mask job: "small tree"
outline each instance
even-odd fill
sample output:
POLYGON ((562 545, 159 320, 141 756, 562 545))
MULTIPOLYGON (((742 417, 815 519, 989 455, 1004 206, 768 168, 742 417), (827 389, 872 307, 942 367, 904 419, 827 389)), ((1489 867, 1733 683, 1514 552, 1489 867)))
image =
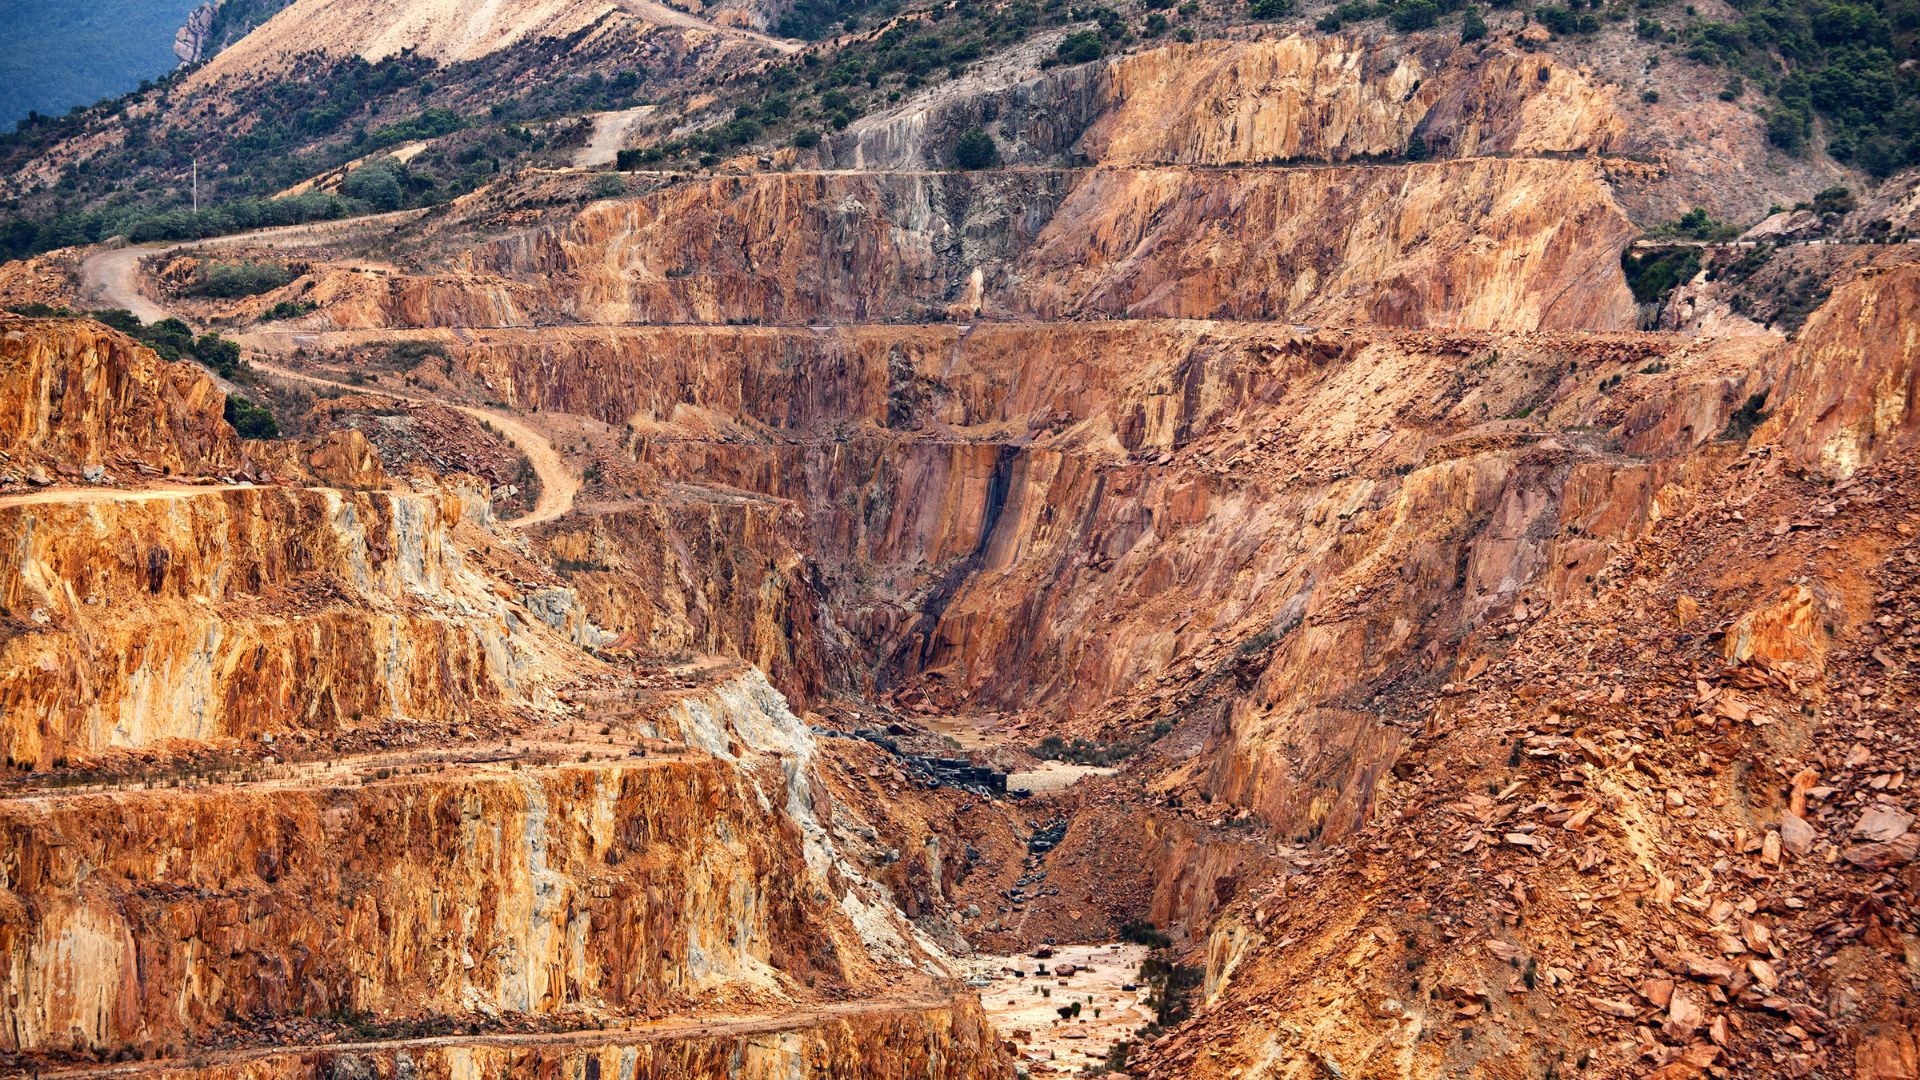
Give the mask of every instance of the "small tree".
POLYGON ((1842 186, 1834 186, 1823 190, 1816 195, 1813 201, 1813 209, 1819 214, 1846 214, 1857 208, 1857 199, 1849 188, 1842 186))
POLYGON ((1105 43, 1096 31, 1083 31, 1068 36, 1060 42, 1056 50, 1056 56, 1062 62, 1072 64, 1084 63, 1099 59, 1105 54, 1105 43))
POLYGON ((1489 28, 1477 5, 1468 5, 1465 9, 1463 17, 1461 36, 1462 43, 1468 43, 1485 38, 1489 28))
POLYGON ((234 395, 227 395, 223 416, 242 438, 277 439, 279 431, 276 419, 270 410, 234 395))
POLYGON ((958 167, 969 170, 988 168, 998 163, 999 155, 997 145, 991 135, 982 128, 975 127, 964 132, 954 146, 953 159, 958 167))
POLYGON ((341 186, 342 193, 350 198, 359 200, 378 210, 391 210, 400 208, 404 204, 405 196, 401 172, 405 168, 392 158, 386 158, 363 165, 349 173, 341 186))
POLYGON ((241 359, 241 353, 237 343, 212 333, 202 334, 193 344, 192 351, 196 358, 224 378, 231 378, 237 370, 241 359))
POLYGON ((1767 113, 1767 130, 1769 141, 1784 151, 1797 154, 1804 146, 1811 129, 1811 116, 1804 108, 1790 105, 1779 105, 1767 113))
POLYGON ((1389 19, 1396 31, 1407 32, 1430 28, 1437 23, 1440 15, 1440 7, 1430 0, 1408 0, 1392 11, 1389 19))
POLYGON ((1293 0, 1250 0, 1249 13, 1252 18, 1260 20, 1276 20, 1293 14, 1293 0))

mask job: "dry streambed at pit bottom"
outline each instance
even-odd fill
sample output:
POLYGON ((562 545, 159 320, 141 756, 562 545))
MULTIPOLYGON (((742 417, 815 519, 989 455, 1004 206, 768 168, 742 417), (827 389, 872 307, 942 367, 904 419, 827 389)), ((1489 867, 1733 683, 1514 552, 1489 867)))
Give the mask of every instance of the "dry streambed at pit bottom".
POLYGON ((1153 1017, 1145 1003, 1149 988, 1136 980, 1148 948, 1133 944, 1088 944, 1051 947, 1051 955, 979 956, 968 964, 968 982, 978 989, 985 1013, 1000 1035, 1014 1043, 1019 1061, 1031 1077, 1078 1075, 1088 1066, 1104 1062, 1113 1046, 1128 1039, 1153 1017), (1080 1005, 1078 1016, 1061 1017, 1060 1009, 1080 1005))
MULTIPOLYGON (((969 755, 1011 746, 1005 732, 990 718, 972 715, 932 715, 917 718, 931 731, 946 738, 953 748, 969 755)), ((1084 777, 1114 775, 1118 769, 1056 760, 1042 760, 1031 769, 1016 769, 1008 772, 1007 786, 1010 791, 1026 791, 1033 794, 1046 794, 1065 790, 1084 777)))
POLYGON ((1115 775, 1118 770, 1110 767, 1094 766, 1058 761, 1045 761, 1034 769, 1008 773, 1008 790, 1024 790, 1034 794, 1040 794, 1064 791, 1084 777, 1115 775))

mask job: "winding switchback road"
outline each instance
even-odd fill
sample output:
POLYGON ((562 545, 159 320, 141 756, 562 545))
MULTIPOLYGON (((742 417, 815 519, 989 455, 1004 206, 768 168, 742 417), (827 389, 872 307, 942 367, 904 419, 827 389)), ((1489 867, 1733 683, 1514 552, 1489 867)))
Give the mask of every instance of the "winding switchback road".
MULTIPOLYGON (((514 414, 375 387, 352 385, 309 374, 256 358, 253 366, 278 378, 415 403, 446 406, 488 423, 525 455, 541 483, 541 492, 533 510, 505 523, 522 529, 559 518, 572 509, 582 484, 550 440, 514 414)), ((154 301, 140 287, 140 263, 147 258, 196 244, 126 246, 94 253, 82 261, 83 293, 104 306, 125 309, 148 323, 179 316, 154 301)), ((228 245, 315 234, 315 226, 291 226, 220 238, 206 243, 228 245)), ((364 224, 397 215, 379 215, 325 224, 336 227, 364 224)))
POLYGON ((751 29, 714 23, 656 0, 618 0, 619 6, 646 21, 656 24, 703 30, 748 41, 783 55, 790 55, 797 52, 804 46, 800 43, 773 37, 751 29))
POLYGON ((525 515, 510 520, 505 524, 522 528, 557 519, 572 510, 581 485, 580 480, 565 465, 562 457, 549 440, 512 414, 369 386, 356 386, 294 370, 265 360, 254 359, 253 367, 275 377, 355 393, 371 394, 400 401, 449 407, 488 423, 527 457, 542 486, 535 507, 525 515))

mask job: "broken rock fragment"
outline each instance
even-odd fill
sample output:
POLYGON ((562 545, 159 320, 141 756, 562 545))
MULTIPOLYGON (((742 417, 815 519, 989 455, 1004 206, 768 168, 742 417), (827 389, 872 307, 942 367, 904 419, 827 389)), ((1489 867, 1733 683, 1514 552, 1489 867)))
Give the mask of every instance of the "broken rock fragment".
POLYGON ((1891 842, 1858 844, 1849 847, 1841 854, 1844 861, 1863 870, 1875 871, 1888 869, 1912 862, 1920 855, 1920 834, 1908 833, 1891 842))
POLYGON ((1853 839, 1877 842, 1890 842, 1908 834, 1915 816, 1897 807, 1882 803, 1877 803, 1865 811, 1853 827, 1850 834, 1853 839))
POLYGON ((1779 834, 1783 846, 1788 853, 1797 856, 1804 856, 1810 852, 1815 839, 1815 834, 1812 827, 1807 821, 1791 811, 1787 811, 1782 814, 1779 834))

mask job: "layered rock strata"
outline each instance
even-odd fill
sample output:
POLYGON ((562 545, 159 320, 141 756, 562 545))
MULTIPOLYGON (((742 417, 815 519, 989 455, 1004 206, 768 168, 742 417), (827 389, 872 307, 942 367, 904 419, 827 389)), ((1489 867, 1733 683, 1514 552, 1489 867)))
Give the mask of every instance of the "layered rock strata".
POLYGON ((1015 163, 1099 162, 1122 165, 1232 165, 1399 157, 1417 135, 1428 154, 1441 157, 1605 153, 1630 146, 1629 132, 1614 103, 1614 91, 1547 55, 1505 52, 1476 58, 1407 39, 1293 35, 1275 39, 1175 45, 1029 77, 995 80, 988 74, 973 93, 949 93, 860 120, 824 145, 820 160, 835 167, 867 169, 939 168, 949 164, 952 145, 963 131, 981 125, 996 133, 1006 159, 1015 163))
POLYGON ((1481 158, 1392 167, 1357 165, 1278 169, 1141 168, 987 173, 772 173, 685 182, 644 197, 593 204, 566 224, 482 246, 459 259, 455 272, 428 276, 333 272, 311 294, 333 329, 526 326, 551 323, 819 323, 1087 317, 1219 318, 1522 330, 1631 328, 1636 314, 1615 262, 1633 229, 1613 203, 1598 166, 1587 162, 1481 158))
POLYGON ((823 777, 838 767, 757 668, 685 662, 671 678, 585 652, 580 642, 606 642, 518 539, 500 535, 480 495, 431 476, 420 487, 355 490, 271 480, 276 460, 388 483, 338 431, 303 446, 242 446, 221 418, 193 405, 216 398, 209 378, 86 322, 8 323, 13 378, 30 407, 13 447, 52 460, 64 482, 0 495, 0 529, 7 531, 4 739, 16 768, 0 798, 0 1046, 9 1067, 157 1058, 160 1068, 277 1076, 280 1069, 359 1068, 336 1050, 259 1055, 265 1031, 332 1042, 344 1028, 386 1033, 364 1067, 510 1076, 523 1067, 622 1068, 644 1075, 751 1076, 832 1055, 843 1075, 1002 1076, 1003 1061, 969 1000, 937 993, 946 952, 898 909, 862 809, 837 805, 823 777), (415 1044, 408 1036, 453 1030, 566 1031, 665 1017, 663 1029, 631 1038, 415 1044), (245 450, 258 483, 137 470, 64 480, 87 455, 205 470, 221 460, 203 447, 245 450), (766 1023, 682 1038, 715 1010, 767 1013, 766 1023))

